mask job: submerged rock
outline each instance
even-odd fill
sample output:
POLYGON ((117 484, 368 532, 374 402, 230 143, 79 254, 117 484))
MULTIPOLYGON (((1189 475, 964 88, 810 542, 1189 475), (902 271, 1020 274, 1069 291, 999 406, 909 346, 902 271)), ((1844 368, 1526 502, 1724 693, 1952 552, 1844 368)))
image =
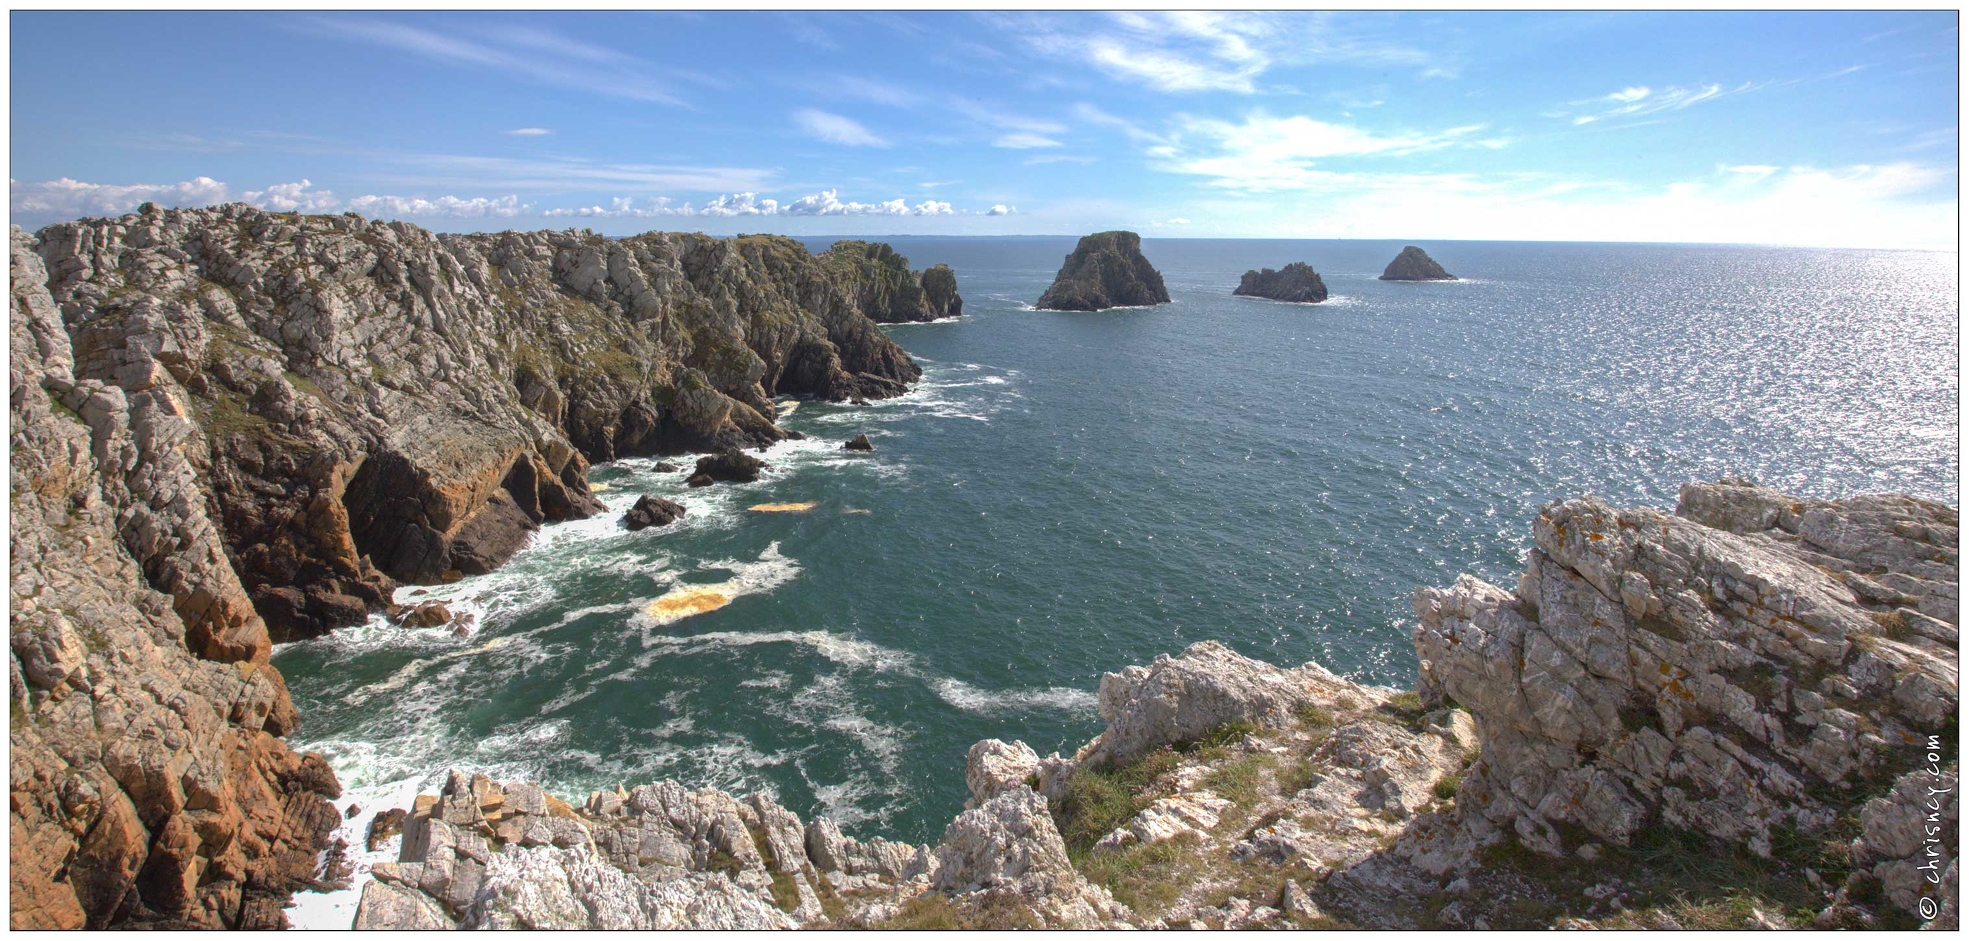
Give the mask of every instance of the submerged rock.
POLYGON ((679 504, 663 498, 650 495, 643 495, 622 518, 623 524, 631 531, 637 531, 654 526, 666 526, 686 514, 686 508, 679 504))
POLYGON ((1126 231, 1109 231, 1083 237, 1064 263, 1052 284, 1035 305, 1038 309, 1092 311, 1115 307, 1151 305, 1170 302, 1170 298, 1161 276, 1141 253, 1139 234, 1126 231))
POLYGON ((1379 279, 1387 281, 1424 281, 1457 280, 1446 271, 1420 248, 1412 245, 1405 247, 1397 257, 1391 261, 1379 279))
POLYGON ((860 433, 844 443, 843 448, 852 451, 872 452, 874 447, 865 433, 860 433))
POLYGON ((1319 274, 1304 262, 1293 262, 1278 270, 1267 269, 1247 271, 1233 294, 1240 296, 1251 296, 1296 303, 1317 303, 1327 299, 1328 291, 1319 274))

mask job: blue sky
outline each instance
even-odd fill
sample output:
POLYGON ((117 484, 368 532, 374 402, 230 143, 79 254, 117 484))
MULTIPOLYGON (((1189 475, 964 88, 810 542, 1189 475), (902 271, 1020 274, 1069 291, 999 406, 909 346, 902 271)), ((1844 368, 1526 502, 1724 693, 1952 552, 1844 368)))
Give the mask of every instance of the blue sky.
POLYGON ((1957 15, 1942 13, 708 13, 12 14, 11 218, 24 226, 127 210, 146 199, 186 205, 240 199, 277 209, 360 212, 456 231, 582 226, 613 234, 659 229, 806 234, 1066 234, 1121 227, 1161 236, 1750 242, 1873 247, 1956 248, 1957 15))

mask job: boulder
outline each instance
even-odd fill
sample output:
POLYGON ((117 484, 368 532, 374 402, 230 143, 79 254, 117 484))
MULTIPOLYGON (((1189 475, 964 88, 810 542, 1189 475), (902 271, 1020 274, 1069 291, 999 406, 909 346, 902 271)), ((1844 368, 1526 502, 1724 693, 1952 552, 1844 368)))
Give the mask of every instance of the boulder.
POLYGON ((1321 278, 1311 267, 1302 262, 1293 262, 1278 270, 1269 269, 1247 271, 1233 294, 1239 296, 1250 296, 1295 303, 1317 303, 1327 299, 1328 291, 1321 278))
POLYGON ((405 609, 395 622, 400 626, 418 628, 429 628, 442 626, 451 623, 454 615, 444 604, 436 602, 424 602, 405 609))
POLYGON ((1457 280, 1454 276, 1448 273, 1418 246, 1407 246, 1389 264, 1379 279, 1386 281, 1426 281, 1457 280))
POLYGON ((1054 310, 1095 311, 1114 307, 1151 305, 1170 302, 1170 298, 1161 276, 1141 253, 1139 234, 1125 231, 1109 231, 1083 237, 1064 263, 1052 284, 1035 305, 1039 309, 1054 310))
POLYGON ((637 531, 654 526, 666 526, 686 514, 686 508, 678 503, 662 498, 643 494, 622 519, 622 523, 631 531, 637 531))

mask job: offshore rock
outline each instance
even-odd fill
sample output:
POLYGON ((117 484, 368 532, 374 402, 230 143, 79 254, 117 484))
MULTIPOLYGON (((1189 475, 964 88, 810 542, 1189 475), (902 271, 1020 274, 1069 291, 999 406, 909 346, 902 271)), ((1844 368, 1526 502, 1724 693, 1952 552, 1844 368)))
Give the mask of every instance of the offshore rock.
MULTIPOLYGON (((1449 696, 1475 714, 1484 754, 1462 787, 1464 816, 1513 829, 1527 846, 1556 855, 1576 849, 1569 831, 1619 846, 1660 823, 1693 830, 1767 854, 1781 827, 1817 833, 1846 807, 1874 796, 1872 783, 1911 770, 1929 733, 1958 711, 1956 616, 1959 529, 1955 509, 1905 496, 1864 496, 1841 500, 1798 500, 1741 480, 1684 485, 1675 515, 1649 509, 1617 510, 1591 497, 1551 503, 1539 513, 1526 571, 1514 593, 1464 575, 1450 589, 1418 589, 1414 600, 1424 699, 1449 696)), ((1865 849, 1886 862, 1904 857, 1906 841, 1878 828, 1865 849)))
POLYGON ((637 531, 654 526, 666 526, 686 514, 686 508, 672 501, 650 495, 643 495, 621 520, 630 531, 637 531))
POLYGON ((763 469, 768 466, 766 462, 736 449, 732 449, 701 458, 697 462, 691 481, 691 486, 700 486, 695 481, 703 477, 706 481, 751 482, 758 480, 763 469))
POLYGON ((1139 235, 1126 231, 1109 231, 1083 237, 1064 263, 1052 284, 1035 305, 1039 309, 1054 310, 1095 311, 1114 307, 1151 305, 1170 302, 1170 298, 1161 276, 1141 253, 1139 235))
POLYGON ((314 635, 384 607, 398 582, 428 583, 498 567, 542 524, 601 512, 585 481, 588 464, 623 456, 761 446, 788 436, 773 423, 775 395, 841 400, 899 395, 921 370, 862 313, 830 271, 795 241, 762 235, 728 240, 658 232, 615 241, 582 231, 449 235, 351 216, 299 216, 234 205, 207 209, 158 210, 50 226, 34 237, 15 236, 14 253, 36 255, 55 314, 48 324, 70 353, 63 402, 92 424, 129 423, 147 446, 181 451, 186 477, 133 474, 167 508, 178 495, 208 512, 216 540, 181 539, 155 510, 125 534, 153 585, 195 585, 169 573, 194 562, 186 554, 213 550, 225 556, 244 593, 200 602, 199 643, 236 655, 252 644, 232 637, 255 611, 275 641, 314 635))
POLYGON ((1446 271, 1420 248, 1412 245, 1404 248, 1386 268, 1379 279, 1387 281, 1424 281, 1457 280, 1446 271))
POLYGON ((1302 262, 1293 262, 1278 270, 1268 269, 1246 271, 1233 295, 1259 297, 1279 301, 1299 303, 1317 303, 1327 299, 1328 291, 1321 278, 1311 267, 1302 262))
POLYGON ((920 273, 910 271, 907 258, 895 252, 888 244, 844 239, 835 243, 818 259, 866 317, 878 323, 923 322, 960 314, 962 305, 953 271, 946 265, 938 264, 920 273))
POLYGON ((865 433, 860 433, 843 444, 843 449, 864 452, 872 452, 874 447, 865 433))

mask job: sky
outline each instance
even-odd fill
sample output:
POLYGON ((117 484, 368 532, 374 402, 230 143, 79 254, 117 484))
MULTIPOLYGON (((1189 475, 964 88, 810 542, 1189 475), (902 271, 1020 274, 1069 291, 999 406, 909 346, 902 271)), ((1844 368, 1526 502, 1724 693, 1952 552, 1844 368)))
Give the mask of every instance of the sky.
POLYGON ((614 235, 659 229, 808 235, 1067 234, 1126 227, 1148 236, 1725 242, 1956 250, 1958 14, 1906 12, 1379 13, 11 13, 10 217, 23 227, 128 211, 146 200, 181 206, 241 200, 279 211, 355 212, 453 231, 583 227, 614 235))

